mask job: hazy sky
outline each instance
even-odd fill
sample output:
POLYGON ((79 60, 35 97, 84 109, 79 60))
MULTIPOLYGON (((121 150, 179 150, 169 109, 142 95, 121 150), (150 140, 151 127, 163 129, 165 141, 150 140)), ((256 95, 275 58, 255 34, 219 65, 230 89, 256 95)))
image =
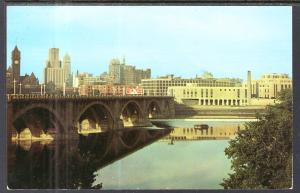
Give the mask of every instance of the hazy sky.
POLYGON ((42 81, 42 74, 48 55, 48 49, 52 47, 60 47, 60 58, 67 52, 71 57, 73 71, 89 72, 97 75, 108 70, 109 61, 113 58, 126 56, 126 62, 139 68, 152 68, 152 77, 171 73, 184 77, 193 77, 206 71, 212 72, 215 77, 237 77, 245 79, 247 70, 251 70, 254 78, 260 77, 264 73, 292 73, 292 7, 237 7, 177 6, 172 7, 164 6, 100 6, 96 7, 66 6, 9 6, 7 13, 7 41, 8 65, 11 64, 11 51, 17 43, 22 55, 21 68, 21 74, 34 72, 42 81))

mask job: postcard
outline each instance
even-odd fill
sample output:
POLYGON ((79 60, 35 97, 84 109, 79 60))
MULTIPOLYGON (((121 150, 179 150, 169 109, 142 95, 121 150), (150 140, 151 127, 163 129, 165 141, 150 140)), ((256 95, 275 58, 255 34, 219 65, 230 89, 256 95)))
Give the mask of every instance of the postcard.
POLYGON ((7 189, 101 189, 105 190, 212 189, 288 189, 292 187, 292 136, 293 131, 292 72, 292 7, 283 6, 97 6, 7 6, 7 57, 6 80, 7 114, 7 189))

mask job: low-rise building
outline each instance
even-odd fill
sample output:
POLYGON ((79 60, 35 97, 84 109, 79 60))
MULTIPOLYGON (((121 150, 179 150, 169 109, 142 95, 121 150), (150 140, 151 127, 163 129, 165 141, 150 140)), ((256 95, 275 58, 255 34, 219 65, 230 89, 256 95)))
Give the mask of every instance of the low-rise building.
POLYGON ((75 76, 74 74, 73 81, 73 87, 78 88, 83 85, 89 86, 90 85, 103 85, 107 83, 102 77, 98 76, 93 76, 92 74, 88 73, 81 73, 77 72, 75 76))
POLYGON ((176 102, 191 105, 208 105, 210 106, 214 105, 219 106, 243 106, 248 105, 249 101, 247 95, 248 93, 246 85, 237 87, 215 87, 199 86, 195 83, 189 83, 185 86, 174 86, 168 87, 168 95, 174 97, 176 102))
POLYGON ((241 86, 242 82, 238 79, 224 78, 215 79, 217 78, 196 77, 196 78, 185 79, 178 77, 174 77, 174 75, 168 75, 163 77, 148 79, 142 79, 141 87, 142 86, 144 90, 144 95, 153 96, 167 96, 168 87, 177 87, 179 86, 184 87, 188 84, 194 84, 199 87, 228 87, 241 86))
POLYGON ((114 85, 110 84, 112 85, 83 85, 79 86, 79 95, 84 96, 92 95, 97 96, 117 96, 136 95, 143 95, 143 90, 142 88, 138 86, 122 85, 114 85))
POLYGON ((256 98, 260 98, 273 99, 277 98, 278 94, 281 90, 287 89, 291 89, 292 87, 292 79, 287 75, 289 74, 283 74, 272 73, 268 74, 264 74, 260 79, 252 81, 252 97, 256 98))

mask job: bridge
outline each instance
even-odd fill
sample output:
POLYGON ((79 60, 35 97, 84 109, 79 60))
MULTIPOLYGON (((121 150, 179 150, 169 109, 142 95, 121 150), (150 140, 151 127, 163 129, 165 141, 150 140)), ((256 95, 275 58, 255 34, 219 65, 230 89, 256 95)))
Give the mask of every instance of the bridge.
POLYGON ((30 130, 32 136, 39 137, 42 133, 47 134, 54 134, 55 138, 69 138, 78 137, 78 132, 86 128, 93 129, 97 128, 103 131, 133 127, 151 126, 150 119, 154 119, 173 118, 175 114, 174 102, 173 97, 163 96, 89 96, 67 95, 63 96, 53 95, 7 95, 7 119, 8 137, 10 142, 14 135, 19 134, 26 128, 30 130))

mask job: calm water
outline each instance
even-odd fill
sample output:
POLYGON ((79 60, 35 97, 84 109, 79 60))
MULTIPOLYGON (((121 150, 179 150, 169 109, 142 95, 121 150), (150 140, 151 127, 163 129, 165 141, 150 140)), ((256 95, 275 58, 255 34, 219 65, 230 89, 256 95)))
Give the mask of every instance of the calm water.
MULTIPOLYGON (((56 142, 53 144, 43 144, 36 142, 30 145, 15 145, 9 148, 9 154, 8 158, 9 168, 8 182, 10 188, 14 189, 27 188, 90 188, 115 189, 218 189, 222 188, 220 184, 230 171, 230 160, 227 159, 224 153, 224 149, 228 146, 228 140, 209 140, 175 141, 173 145, 168 144, 168 141, 160 140, 171 132, 171 130, 161 128, 154 127, 150 128, 140 128, 124 131, 116 131, 105 133, 88 135, 80 137, 79 141, 65 142, 56 142)), ((173 127, 193 127, 194 124, 208 124, 209 126, 226 125, 239 125, 244 123, 244 120, 180 120, 169 120, 165 123, 173 127)))
MULTIPOLYGON (((224 150, 228 145, 229 140, 198 140, 196 141, 177 141, 172 145, 168 145, 168 142, 158 141, 140 150, 135 153, 108 166, 96 172, 97 175, 95 183, 103 183, 103 189, 222 189, 221 183, 223 178, 227 178, 231 164, 225 155, 224 150)), ((192 127, 196 124, 207 124, 210 126, 237 125, 241 125, 246 121, 252 121, 250 120, 206 120, 192 119, 188 120, 176 119, 163 122, 173 127, 192 127)))
POLYGON ((219 184, 230 170, 230 161, 225 157, 224 152, 225 147, 228 145, 228 142, 223 140, 209 140, 205 141, 183 141, 177 142, 173 145, 166 145, 168 143, 158 142, 146 147, 139 151, 102 169, 97 171, 96 182, 103 182, 103 189, 163 189, 167 188, 172 189, 208 189, 222 188, 219 184))

